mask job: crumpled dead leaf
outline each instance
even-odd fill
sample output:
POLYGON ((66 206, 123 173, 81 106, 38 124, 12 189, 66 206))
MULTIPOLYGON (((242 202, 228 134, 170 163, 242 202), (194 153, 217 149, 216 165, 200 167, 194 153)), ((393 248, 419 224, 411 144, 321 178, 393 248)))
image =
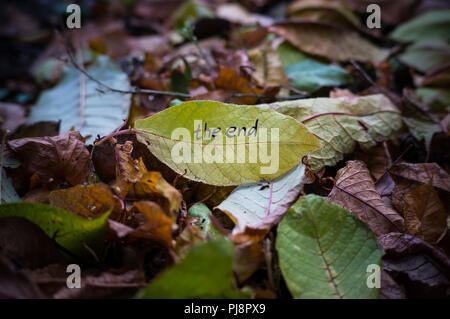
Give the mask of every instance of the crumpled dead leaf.
POLYGON ((13 140, 8 142, 8 148, 27 170, 38 175, 43 183, 58 182, 65 180, 71 185, 75 185, 83 183, 87 177, 89 165, 89 152, 86 147, 82 137, 78 131, 73 131, 56 136, 37 138, 25 138, 13 140))
POLYGON ((112 211, 110 218, 120 221, 124 221, 127 214, 122 214, 123 210, 122 204, 119 199, 115 196, 106 184, 102 183, 98 183, 93 185, 78 185, 68 189, 61 189, 53 191, 49 194, 49 201, 52 206, 58 207, 82 216, 85 217, 93 217, 101 215, 110 210, 112 211))
POLYGON ((124 145, 117 144, 115 149, 116 159, 116 181, 112 187, 115 192, 120 198, 125 199, 125 197, 142 198, 157 200, 169 215, 175 214, 179 211, 181 206, 182 196, 180 192, 166 181, 159 172, 148 171, 142 159, 134 160, 131 156, 133 146, 131 141, 127 141, 124 145))
POLYGON ((430 180, 428 183, 419 186, 406 195, 404 199, 404 208, 403 213, 405 220, 405 231, 410 234, 428 242, 435 244, 441 240, 448 230, 447 225, 447 215, 443 206, 436 192, 435 192, 430 180))
POLYGON ((345 208, 354 214, 369 226, 375 234, 380 235, 388 233, 392 231, 402 231, 404 228, 404 222, 402 217, 394 210, 390 207, 388 207, 376 190, 365 163, 361 161, 348 161, 346 166, 338 171, 336 177, 336 183, 328 197, 329 200, 345 208))

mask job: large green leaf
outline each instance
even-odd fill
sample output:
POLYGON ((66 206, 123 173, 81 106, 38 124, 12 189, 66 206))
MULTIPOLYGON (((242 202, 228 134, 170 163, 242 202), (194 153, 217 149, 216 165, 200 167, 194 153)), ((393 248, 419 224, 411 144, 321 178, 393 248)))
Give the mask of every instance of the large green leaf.
POLYGON ((49 237, 54 238, 58 244, 74 255, 79 256, 90 256, 84 245, 85 244, 92 249, 97 250, 101 249, 103 245, 105 228, 109 212, 96 219, 89 220, 64 210, 43 204, 35 203, 12 203, 0 205, 0 218, 7 217, 23 217, 39 226, 49 237))
POLYGON ((262 229, 269 229, 280 221, 286 211, 298 197, 303 187, 304 167, 303 163, 299 165, 287 173, 269 182, 260 182, 241 185, 234 190, 217 208, 225 212, 235 221, 236 225, 232 232, 242 232, 247 227, 262 229))
POLYGON ((324 86, 340 86, 349 83, 351 77, 344 69, 336 65, 329 65, 317 62, 311 59, 306 59, 300 63, 292 64, 286 67, 285 70, 286 74, 289 79, 291 85, 296 88, 303 91, 311 92, 315 91, 324 86))
POLYGON ((177 172, 187 178, 209 184, 225 186, 258 181, 262 179, 271 180, 281 175, 300 163, 302 157, 320 146, 316 137, 307 131, 306 127, 291 117, 269 109, 263 109, 256 106, 237 105, 211 101, 190 101, 172 107, 145 119, 136 121, 137 137, 139 141, 146 144, 151 152, 160 160, 177 172), (222 133, 211 139, 203 139, 202 136, 210 137, 204 128, 206 124, 208 129, 221 128, 222 133), (270 158, 266 160, 260 156, 266 150, 270 158), (242 127, 246 127, 247 135, 245 136, 242 127), (193 132, 200 127, 202 132, 193 132), (250 130, 257 125, 257 130, 250 130), (238 128, 234 133, 232 127, 238 128), (274 138, 278 134, 278 142, 274 138), (250 138, 248 133, 253 133, 250 138))
POLYGON ((389 35, 394 39, 400 42, 410 42, 419 40, 435 38, 450 39, 450 10, 431 10, 433 11, 428 11, 417 17, 399 26, 389 35))
POLYGON ((339 98, 321 98, 298 100, 259 105, 260 107, 274 109, 284 114, 289 115, 306 125, 309 130, 319 138, 324 146, 320 149, 310 153, 310 164, 313 170, 320 170, 324 165, 333 166, 346 154, 352 152, 357 142, 365 149, 375 145, 376 141, 389 138, 399 131, 402 126, 401 114, 388 98, 381 94, 374 95, 352 98, 343 97, 339 98))
POLYGON ((278 235, 276 243, 282 273, 290 292, 294 298, 378 298, 378 289, 367 287, 367 277, 373 272, 366 272, 370 264, 380 265, 383 252, 374 234, 369 230, 367 226, 346 210, 316 195, 309 195, 302 198, 288 211, 278 227, 278 235))
POLYGON ((245 295, 237 291, 232 291, 233 281, 233 244, 229 241, 223 238, 217 240, 196 244, 189 252, 187 256, 178 264, 167 270, 154 280, 144 289, 138 293, 138 297, 143 298, 173 299, 180 298, 218 298, 229 297, 244 298, 245 295))
MULTIPOLYGON (((74 67, 65 67, 62 78, 58 85, 43 92, 40 96, 36 105, 32 108, 28 122, 33 123, 44 121, 61 121, 60 128, 60 133, 65 133, 73 127, 86 137, 90 136, 87 142, 93 142, 98 135, 102 136, 110 133, 123 124, 128 115, 131 95, 109 91, 84 75, 74 67)), ((127 75, 123 72, 106 56, 95 56, 92 64, 85 69, 92 77, 114 89, 129 90, 130 86, 127 75)))

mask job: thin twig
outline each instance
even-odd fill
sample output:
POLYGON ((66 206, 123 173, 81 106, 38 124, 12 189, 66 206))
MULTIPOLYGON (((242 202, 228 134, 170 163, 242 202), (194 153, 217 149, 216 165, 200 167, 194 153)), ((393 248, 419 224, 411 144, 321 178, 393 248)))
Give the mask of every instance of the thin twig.
POLYGON ((189 94, 179 92, 165 91, 161 91, 145 89, 136 88, 132 90, 124 90, 113 88, 105 84, 92 76, 82 68, 78 64, 75 60, 70 50, 67 50, 68 56, 73 66, 91 80, 108 90, 114 92, 124 94, 145 94, 162 95, 178 97, 190 98, 192 96, 189 94))
POLYGON ((370 84, 374 86, 378 86, 374 81, 365 71, 358 63, 353 60, 350 61, 350 62, 361 74, 370 84))

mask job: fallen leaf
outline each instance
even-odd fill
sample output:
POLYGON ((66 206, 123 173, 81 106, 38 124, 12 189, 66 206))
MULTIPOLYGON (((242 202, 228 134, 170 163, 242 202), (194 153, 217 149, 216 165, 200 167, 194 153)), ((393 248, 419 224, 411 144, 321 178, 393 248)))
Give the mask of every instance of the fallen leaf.
POLYGON ((434 187, 447 192, 450 192, 450 175, 445 171, 436 163, 419 163, 415 164, 411 163, 401 162, 392 166, 389 170, 390 174, 412 181, 417 182, 424 184, 428 183, 429 180, 432 179, 432 184, 434 187))
POLYGON ((440 241, 447 232, 447 215, 443 206, 437 194, 434 190, 430 180, 429 182, 416 188, 404 197, 404 208, 403 213, 405 220, 405 231, 410 234, 428 242, 435 244, 440 241))
POLYGON ((327 23, 299 20, 290 20, 277 23, 269 27, 269 32, 277 34, 283 37, 292 44, 302 51, 309 54, 321 56, 333 61, 342 61, 355 60, 364 62, 367 61, 379 62, 384 60, 387 56, 387 52, 377 47, 365 39, 359 36, 357 32, 335 25, 327 23))
POLYGON ((271 86, 275 86, 286 85, 289 83, 281 62, 279 58, 278 53, 274 49, 269 46, 265 45, 258 48, 255 48, 249 51, 249 58, 256 70, 252 74, 252 75, 260 85, 271 86))
POLYGON ((333 166, 347 154, 353 151, 357 142, 363 149, 367 149, 375 145, 377 141, 390 138, 402 128, 402 117, 395 105, 385 96, 381 94, 377 94, 356 98, 347 97, 337 98, 317 98, 271 103, 273 104, 258 105, 263 108, 269 108, 286 115, 292 116, 307 127, 310 132, 317 136, 324 146, 318 150, 311 152, 309 163, 315 172, 326 166, 333 166))
MULTIPOLYGON (((73 126, 84 136, 88 137, 87 142, 92 143, 98 135, 103 136, 109 134, 122 124, 127 117, 130 105, 130 95, 109 91, 84 75, 74 67, 67 67, 63 73, 62 78, 58 85, 43 92, 40 96, 36 104, 31 110, 28 123, 33 123, 50 120, 61 121, 60 133, 67 133, 73 126), (96 89, 105 90, 101 92, 96 89)), ((93 59, 93 63, 85 71, 97 80, 115 89, 126 91, 130 88, 127 75, 105 56, 98 56, 93 59)))
POLYGON ((371 230, 378 235, 386 234, 392 231, 402 231, 404 228, 404 222, 402 217, 394 210, 385 204, 375 189, 375 186, 370 176, 370 174, 365 164, 360 161, 348 161, 347 166, 341 169, 337 172, 335 185, 328 197, 329 200, 350 211, 369 226, 371 230))
POLYGON ((426 73, 439 66, 450 62, 450 46, 445 40, 437 38, 424 39, 414 43, 407 48, 404 53, 399 56, 400 61, 422 72, 426 73))
POLYGON ((448 40, 450 36, 447 30, 450 28, 450 10, 430 10, 398 26, 390 35, 394 40, 401 42, 410 42, 425 39, 440 38, 448 40))
POLYGON ((302 198, 288 211, 278 227, 278 234, 276 246, 280 262, 280 268, 289 290, 294 298, 308 299, 313 298, 365 298, 363 299, 378 298, 378 290, 369 288, 366 284, 368 274, 367 267, 372 264, 381 265, 381 258, 383 250, 378 243, 377 239, 370 229, 346 210, 316 195, 309 195, 302 198))
POLYGON ((51 205, 79 215, 85 217, 96 217, 105 213, 111 210, 111 214, 110 218, 120 221, 126 219, 122 215, 122 206, 119 200, 113 194, 107 185, 103 183, 99 183, 92 185, 78 185, 71 188, 55 190, 49 194, 49 201, 51 205))
POLYGON ((0 205, 0 218, 9 217, 22 217, 39 226, 49 237, 53 239, 68 252, 80 257, 91 256, 85 247, 86 244, 92 249, 99 251, 103 246, 103 240, 105 227, 109 212, 96 219, 89 220, 60 209, 48 205, 33 203, 12 203, 0 205))
POLYGON ((448 288, 450 285, 450 261, 446 255, 431 245, 424 241, 408 234, 396 233, 389 233, 379 238, 380 243, 383 247, 386 253, 383 259, 384 269, 394 278, 398 278, 403 275, 407 280, 401 280, 406 289, 406 296, 409 298, 416 298, 419 296, 424 296, 424 292, 428 298, 448 298, 448 288))
POLYGON ((292 18, 302 19, 323 22, 330 22, 349 27, 362 28, 362 25, 357 16, 343 3, 338 1, 318 0, 298 0, 289 5, 286 13, 292 18))
POLYGON ((160 243, 168 247, 173 247, 172 241, 173 219, 169 218, 159 205, 150 201, 141 201, 135 202, 131 212, 134 213, 141 213, 145 218, 144 222, 129 236, 136 238, 142 237, 151 239, 160 243))
POLYGON ((136 120, 137 137, 140 142, 147 145, 150 151, 162 162, 184 177, 211 185, 226 186, 258 181, 262 178, 268 180, 278 177, 299 163, 302 157, 319 146, 318 140, 301 124, 290 117, 271 110, 264 110, 256 106, 236 105, 210 101, 191 101, 177 105, 144 120, 136 120), (267 137, 267 142, 277 138, 272 132, 278 129, 279 135, 277 143, 271 142, 271 148, 274 153, 278 147, 280 161, 278 169, 265 169, 261 157, 253 158, 258 153, 250 154, 250 149, 261 151, 261 136, 257 142, 253 136, 243 136, 238 130, 244 131, 243 126, 248 133, 254 131, 256 136, 258 131, 271 128, 270 137, 267 137), (221 128, 222 133, 217 133, 217 138, 207 140, 209 132, 203 128, 206 124, 208 130, 221 128), (236 140, 242 140, 241 145, 248 144, 249 156, 245 155, 246 150, 237 145, 236 140), (181 143, 179 134, 173 137, 173 131, 178 128, 183 131, 181 143), (200 146, 203 154, 201 159, 197 153, 200 146), (180 162, 180 150, 184 151, 180 162), (250 160, 243 160, 242 154, 250 160), (237 159, 246 163, 236 163, 237 159), (223 137, 227 134, 234 134, 229 137, 223 137), (236 133, 232 133, 233 127, 236 133), (241 154, 238 159, 237 154, 241 154))
POLYGON ((180 209, 182 198, 180 192, 167 182, 162 176, 160 172, 148 171, 141 157, 137 160, 134 160, 131 155, 133 148, 132 141, 127 141, 124 145, 117 144, 115 149, 116 159, 116 173, 117 179, 113 186, 113 190, 123 199, 127 196, 138 198, 144 198, 155 197, 163 200, 162 205, 169 215, 175 215, 180 209))
POLYGON ((6 218, 0 218, 0 249, 3 256, 7 257, 21 267, 32 269, 45 266, 51 263, 55 263, 64 261, 64 259, 49 236, 46 235, 43 230, 33 223, 21 217, 8 217, 6 218))
POLYGON ((72 131, 67 133, 52 137, 32 138, 25 138, 8 141, 8 147, 23 166, 31 172, 38 174, 43 182, 46 183, 65 180, 71 185, 75 185, 83 183, 87 177, 89 164, 89 153, 79 132, 72 131))
POLYGON ((154 280, 144 289, 139 292, 137 297, 146 299, 159 298, 176 299, 185 298, 228 298, 244 298, 245 294, 232 290, 233 272, 232 274, 233 252, 233 245, 229 240, 222 239, 200 243, 194 246, 180 263, 167 270, 154 280))
POLYGON ((234 190, 217 208, 223 211, 237 224, 233 230, 233 234, 245 232, 246 228, 269 230, 281 220, 284 214, 297 199, 300 193, 303 188, 304 166, 300 164, 287 173, 269 182, 259 182, 241 185, 234 190))
POLYGON ((349 83, 351 79, 350 75, 342 68, 336 65, 329 65, 318 62, 308 58, 299 63, 288 65, 285 69, 286 74, 289 79, 290 83, 293 87, 302 91, 313 92, 322 87, 332 87, 344 85, 349 83))

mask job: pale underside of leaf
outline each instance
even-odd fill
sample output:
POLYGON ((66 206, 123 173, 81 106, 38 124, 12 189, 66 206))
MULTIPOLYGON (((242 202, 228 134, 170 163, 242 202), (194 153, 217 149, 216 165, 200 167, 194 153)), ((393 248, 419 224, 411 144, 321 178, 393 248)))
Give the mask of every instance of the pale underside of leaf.
POLYGON ((242 185, 235 189, 217 208, 228 214, 236 223, 233 233, 243 232, 247 227, 262 229, 269 229, 280 221, 286 211, 298 197, 303 186, 304 165, 300 164, 289 172, 269 182, 261 183, 263 182, 251 183, 242 185))
POLYGON ((367 266, 371 264, 380 265, 380 261, 383 251, 379 245, 373 233, 361 222, 344 209, 316 195, 310 195, 300 199, 286 214, 279 226, 276 247, 279 255, 281 270, 287 285, 294 298, 308 299, 313 298, 378 298, 378 289, 370 289, 367 285, 367 266))
MULTIPOLYGON (((64 133, 74 128, 79 131, 84 137, 90 136, 87 142, 93 142, 98 135, 103 136, 109 134, 120 126, 128 116, 131 95, 108 91, 73 67, 66 68, 62 80, 53 88, 44 91, 31 111, 28 123, 34 123, 42 121, 61 121, 60 128, 60 133, 64 133)), ((98 56, 92 65, 86 68, 86 72, 99 81, 113 88, 126 91, 131 88, 126 74, 118 69, 106 56, 98 56)))

